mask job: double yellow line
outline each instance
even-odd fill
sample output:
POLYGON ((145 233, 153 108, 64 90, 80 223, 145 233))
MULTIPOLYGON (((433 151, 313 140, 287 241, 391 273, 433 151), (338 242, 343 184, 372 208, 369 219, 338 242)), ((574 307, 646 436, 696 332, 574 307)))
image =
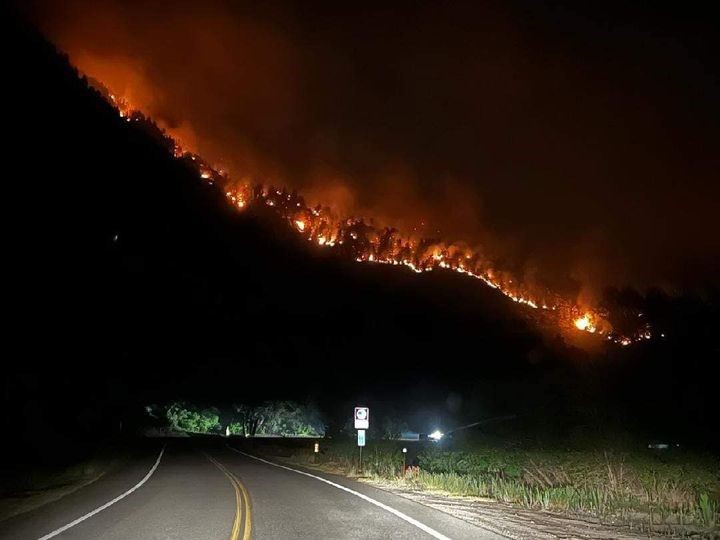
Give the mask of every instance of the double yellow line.
POLYGON ((240 537, 240 532, 243 521, 243 515, 245 516, 242 540, 250 540, 252 529, 252 509, 249 495, 245 487, 236 476, 221 464, 210 456, 206 454, 206 456, 230 481, 235 491, 236 497, 236 513, 235 518, 231 532, 230 540, 238 540, 240 537))

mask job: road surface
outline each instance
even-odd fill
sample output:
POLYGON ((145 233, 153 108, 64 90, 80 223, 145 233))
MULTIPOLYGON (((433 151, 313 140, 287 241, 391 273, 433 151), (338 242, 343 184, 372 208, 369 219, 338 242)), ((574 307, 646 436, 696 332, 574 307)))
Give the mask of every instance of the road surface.
POLYGON ((84 539, 249 539, 345 539, 391 538, 396 539, 498 539, 502 537, 444 513, 367 485, 346 478, 276 463, 231 447, 222 439, 214 441, 186 439, 159 442, 93 483, 57 501, 0 523, 0 538, 27 539, 69 538, 84 539))

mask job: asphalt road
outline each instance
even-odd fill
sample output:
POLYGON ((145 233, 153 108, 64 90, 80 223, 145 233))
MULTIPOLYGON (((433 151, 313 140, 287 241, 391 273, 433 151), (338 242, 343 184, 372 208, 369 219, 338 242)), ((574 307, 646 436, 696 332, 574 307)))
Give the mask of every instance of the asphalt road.
POLYGON ((447 514, 361 483, 341 477, 268 462, 234 450, 219 439, 215 441, 190 440, 159 442, 93 483, 55 502, 0 523, 0 538, 157 539, 218 539, 379 538, 498 539, 502 537, 447 514))

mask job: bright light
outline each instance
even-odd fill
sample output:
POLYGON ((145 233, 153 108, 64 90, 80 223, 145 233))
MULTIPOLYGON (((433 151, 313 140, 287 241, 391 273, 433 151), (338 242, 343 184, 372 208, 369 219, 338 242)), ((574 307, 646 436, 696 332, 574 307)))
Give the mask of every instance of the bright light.
POLYGON ((444 435, 444 434, 438 430, 436 430, 427 436, 432 440, 439 441, 444 435))
POLYGON ((586 313, 581 317, 576 319, 574 322, 575 327, 580 330, 585 331, 592 333, 596 332, 596 328, 593 322, 593 318, 590 314, 586 313))

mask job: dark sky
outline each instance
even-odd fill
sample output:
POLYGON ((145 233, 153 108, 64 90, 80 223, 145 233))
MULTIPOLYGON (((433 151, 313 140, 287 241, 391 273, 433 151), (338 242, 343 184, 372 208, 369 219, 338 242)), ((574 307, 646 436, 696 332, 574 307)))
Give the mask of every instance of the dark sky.
POLYGON ((193 149, 230 169, 233 176, 290 185, 326 203, 408 227, 423 221, 447 235, 480 244, 527 279, 539 277, 558 287, 593 291, 606 284, 695 289, 718 284, 720 248, 717 232, 720 117, 717 101, 720 73, 713 55, 715 15, 690 4, 669 8, 641 3, 511 2, 307 3, 286 1, 264 3, 174 2, 38 1, 33 13, 41 28, 83 69, 148 112, 193 149))
MULTIPOLYGON (((539 329, 502 296, 457 274, 437 272, 419 276, 380 265, 356 265, 323 250, 313 250, 271 212, 236 213, 216 187, 200 181, 192 160, 174 160, 150 123, 125 121, 43 41, 21 24, 3 35, 18 53, 6 55, 5 129, 11 135, 6 172, 8 280, 9 350, 19 351, 2 374, 5 431, 47 444, 48 425, 58 425, 57 434, 84 433, 111 418, 128 418, 144 404, 182 398, 206 401, 312 397, 341 415, 356 403, 393 404, 415 411, 446 411, 458 395, 464 403, 460 416, 512 412, 536 419, 539 429, 584 421, 604 410, 624 428, 678 430, 705 444, 718 432, 712 406, 719 367, 717 298, 617 295, 622 320, 643 309, 656 338, 632 346, 579 348, 539 329), (350 366, 364 366, 361 377, 350 366)), ((516 6, 511 10, 377 8, 311 13, 283 4, 260 14, 163 8, 110 12, 108 7, 79 9, 59 5, 42 9, 45 30, 80 63, 117 86, 186 138, 192 124, 201 151, 216 159, 235 155, 234 171, 271 172, 313 192, 354 192, 356 205, 409 220, 438 192, 448 194, 432 216, 444 225, 513 251, 528 268, 540 253, 560 253, 556 269, 597 268, 603 253, 624 255, 623 278, 663 279, 679 268, 699 284, 704 276, 691 264, 717 262, 712 176, 712 136, 717 114, 709 97, 715 75, 710 62, 708 21, 701 12, 679 21, 671 11, 639 15, 610 9, 574 14, 559 8, 516 6), (618 173, 599 182, 576 181, 580 170, 599 180, 586 156, 603 157, 618 173), (653 175, 631 175, 618 165, 624 158, 631 171, 656 162, 653 175), (647 223, 669 233, 634 242, 647 223), (685 131, 651 129, 661 118, 685 131), (643 93, 622 81, 644 81, 643 93)))

